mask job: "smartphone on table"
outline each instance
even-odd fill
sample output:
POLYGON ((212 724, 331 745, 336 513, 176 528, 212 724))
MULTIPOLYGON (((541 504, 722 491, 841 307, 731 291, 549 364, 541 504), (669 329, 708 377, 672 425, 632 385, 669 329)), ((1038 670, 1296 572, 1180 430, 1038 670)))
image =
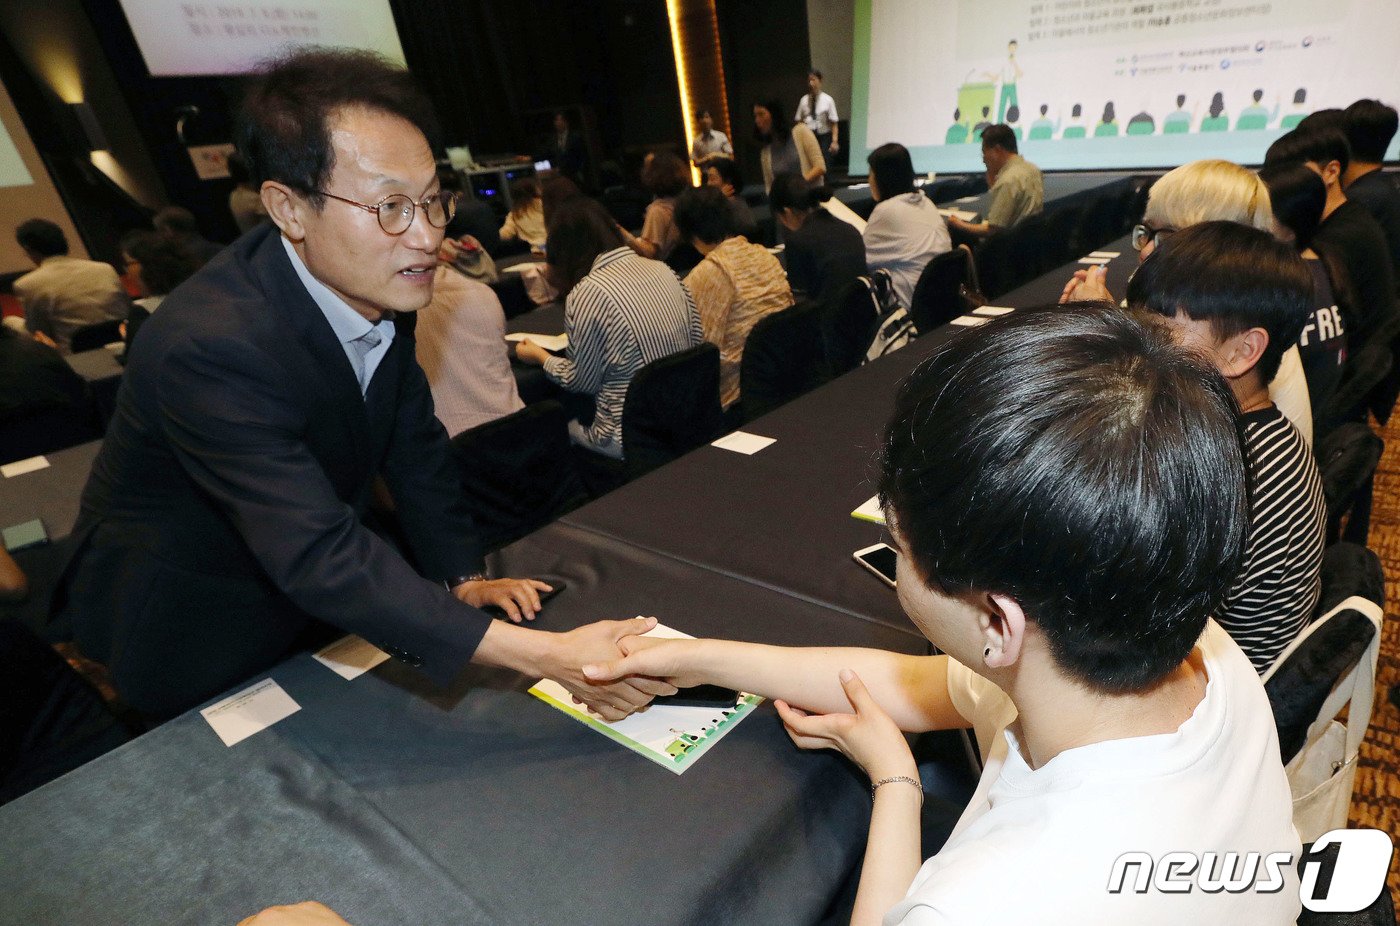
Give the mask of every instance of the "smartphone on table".
POLYGON ((885 543, 879 543, 854 552, 853 557, 856 562, 873 574, 891 588, 896 588, 896 551, 885 543))

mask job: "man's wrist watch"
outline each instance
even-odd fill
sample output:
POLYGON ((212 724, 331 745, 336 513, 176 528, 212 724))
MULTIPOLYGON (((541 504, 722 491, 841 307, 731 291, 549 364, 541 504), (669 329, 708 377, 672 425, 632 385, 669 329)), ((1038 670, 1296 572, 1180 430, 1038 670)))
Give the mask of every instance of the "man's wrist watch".
POLYGON ((464 583, 478 581, 486 581, 488 577, 485 572, 476 572, 470 574, 462 575, 449 580, 445 583, 448 590, 451 591, 464 583))

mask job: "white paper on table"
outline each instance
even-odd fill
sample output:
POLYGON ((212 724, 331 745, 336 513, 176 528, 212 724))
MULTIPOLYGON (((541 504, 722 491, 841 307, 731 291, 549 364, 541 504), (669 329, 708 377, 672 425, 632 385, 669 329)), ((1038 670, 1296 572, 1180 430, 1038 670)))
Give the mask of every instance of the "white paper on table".
POLYGON ((46 457, 41 455, 17 461, 0 466, 0 475, 9 478, 48 468, 50 464, 46 457))
POLYGON ((519 342, 528 339, 549 351, 562 351, 568 347, 568 334, 551 335, 524 333, 507 333, 504 339, 510 342, 519 342))
POLYGON ((298 711, 302 708, 272 679, 265 680, 199 711, 225 745, 230 747, 298 711))
POLYGON ((356 635, 348 635, 322 648, 312 657, 348 681, 356 678, 390 658, 388 654, 356 635))
POLYGON ((833 197, 822 204, 828 213, 855 227, 859 231, 863 232, 867 224, 866 220, 862 218, 845 204, 833 197))
POLYGON ((960 203, 968 203, 977 201, 981 194, 975 194, 956 199, 955 202, 960 203))
POLYGON ((972 327, 981 325, 987 323, 991 319, 985 316, 976 316, 970 315, 955 318, 951 320, 950 324, 966 327, 972 327))
POLYGON ((951 208, 940 208, 939 211, 944 217, 956 217, 965 222, 972 222, 976 217, 978 213, 951 208))
POLYGON ((1094 251, 1087 256, 1089 257, 1113 259, 1120 256, 1121 252, 1099 251, 1094 251))
POLYGON ((978 315, 995 317, 1012 313, 1015 309, 1011 307, 1005 307, 985 305, 977 308, 973 312, 974 315, 978 315))
POLYGON ((852 517, 860 520, 864 520, 884 526, 887 524, 884 511, 877 496, 872 497, 850 513, 852 517))
MULTIPOLYGON (((741 692, 734 706, 723 708, 654 704, 619 721, 608 722, 575 703, 567 690, 553 680, 543 679, 529 689, 531 694, 622 745, 679 775, 752 711, 763 699, 756 695, 741 692)), ((667 638, 692 639, 690 635, 659 624, 644 636, 667 638)))
POLYGON ((1107 257, 1085 256, 1078 261, 1079 264, 1100 266, 1108 263, 1112 259, 1107 257))
POLYGON ((741 431, 735 431, 712 442, 712 446, 746 455, 751 455, 758 452, 775 443, 775 439, 741 431))
POLYGON ((523 273, 538 268, 539 262, 535 261, 525 261, 502 268, 500 268, 500 272, 523 273))

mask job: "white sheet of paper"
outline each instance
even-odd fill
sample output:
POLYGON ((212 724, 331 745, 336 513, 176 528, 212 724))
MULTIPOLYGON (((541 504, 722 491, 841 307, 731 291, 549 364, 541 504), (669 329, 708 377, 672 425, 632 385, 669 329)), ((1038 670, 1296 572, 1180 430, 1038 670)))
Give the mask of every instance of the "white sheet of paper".
POLYGON ((273 679, 266 679, 199 712, 226 746, 232 746, 300 710, 300 706, 273 679))
POLYGON ((946 217, 956 217, 966 222, 972 222, 976 217, 977 213, 951 208, 939 208, 940 213, 946 217))
POLYGON ((977 201, 981 194, 975 194, 956 199, 955 202, 962 203, 968 203, 977 201))
POLYGON ((1096 251, 1089 253, 1089 257, 1113 259, 1119 257, 1121 252, 1099 251, 1096 251))
POLYGON ((1011 307, 1004 307, 987 305, 979 307, 973 311, 973 315, 989 316, 994 317, 1009 314, 1015 310, 1011 307))
POLYGON ((561 351, 567 348, 568 342, 568 334, 550 335, 527 333, 507 333, 504 339, 510 342, 519 342, 528 339, 549 351, 561 351))
POLYGON ((765 437, 742 431, 735 431, 712 442, 712 446, 742 454, 751 455, 764 449, 775 442, 774 438, 765 437))
POLYGON ((991 319, 985 316, 976 316, 970 315, 955 318, 951 320, 950 324, 966 327, 972 327, 981 325, 986 323, 991 319))
POLYGON ((388 654, 358 636, 349 635, 330 644, 313 654, 314 658, 348 681, 356 678, 390 658, 388 654))
POLYGON ((851 512, 851 516, 857 519, 868 521, 882 525, 886 525, 886 518, 878 496, 873 496, 851 512))
POLYGON ((51 465, 45 456, 36 456, 0 466, 0 475, 9 478, 47 468, 51 465))
POLYGON ((1078 261, 1079 264, 1088 265, 1093 265, 1097 266, 1107 264, 1112 258, 1104 257, 1086 256, 1078 261))
POLYGON ((828 213, 855 227, 859 231, 864 232, 867 222, 837 198, 833 197, 822 205, 828 213))

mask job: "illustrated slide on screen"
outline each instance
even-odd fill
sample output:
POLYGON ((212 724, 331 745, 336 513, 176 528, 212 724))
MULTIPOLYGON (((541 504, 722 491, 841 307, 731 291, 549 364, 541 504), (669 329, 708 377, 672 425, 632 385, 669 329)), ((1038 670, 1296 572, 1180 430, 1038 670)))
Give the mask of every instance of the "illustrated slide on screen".
POLYGON ((853 170, 875 146, 895 140, 910 148, 918 171, 981 171, 980 136, 986 126, 1004 121, 1014 129, 1024 155, 1045 169, 1165 167, 1208 156, 1259 164, 1269 144, 1311 112, 1371 96, 1395 104, 1400 96, 1400 3, 1389 0, 878 0, 859 0, 856 11, 853 118, 853 170))
POLYGON ((405 60, 387 0, 262 0, 248 3, 237 0, 120 0, 148 68, 153 76, 227 75, 250 72, 261 61, 293 45, 319 45, 360 48, 378 52, 401 65, 405 60))

